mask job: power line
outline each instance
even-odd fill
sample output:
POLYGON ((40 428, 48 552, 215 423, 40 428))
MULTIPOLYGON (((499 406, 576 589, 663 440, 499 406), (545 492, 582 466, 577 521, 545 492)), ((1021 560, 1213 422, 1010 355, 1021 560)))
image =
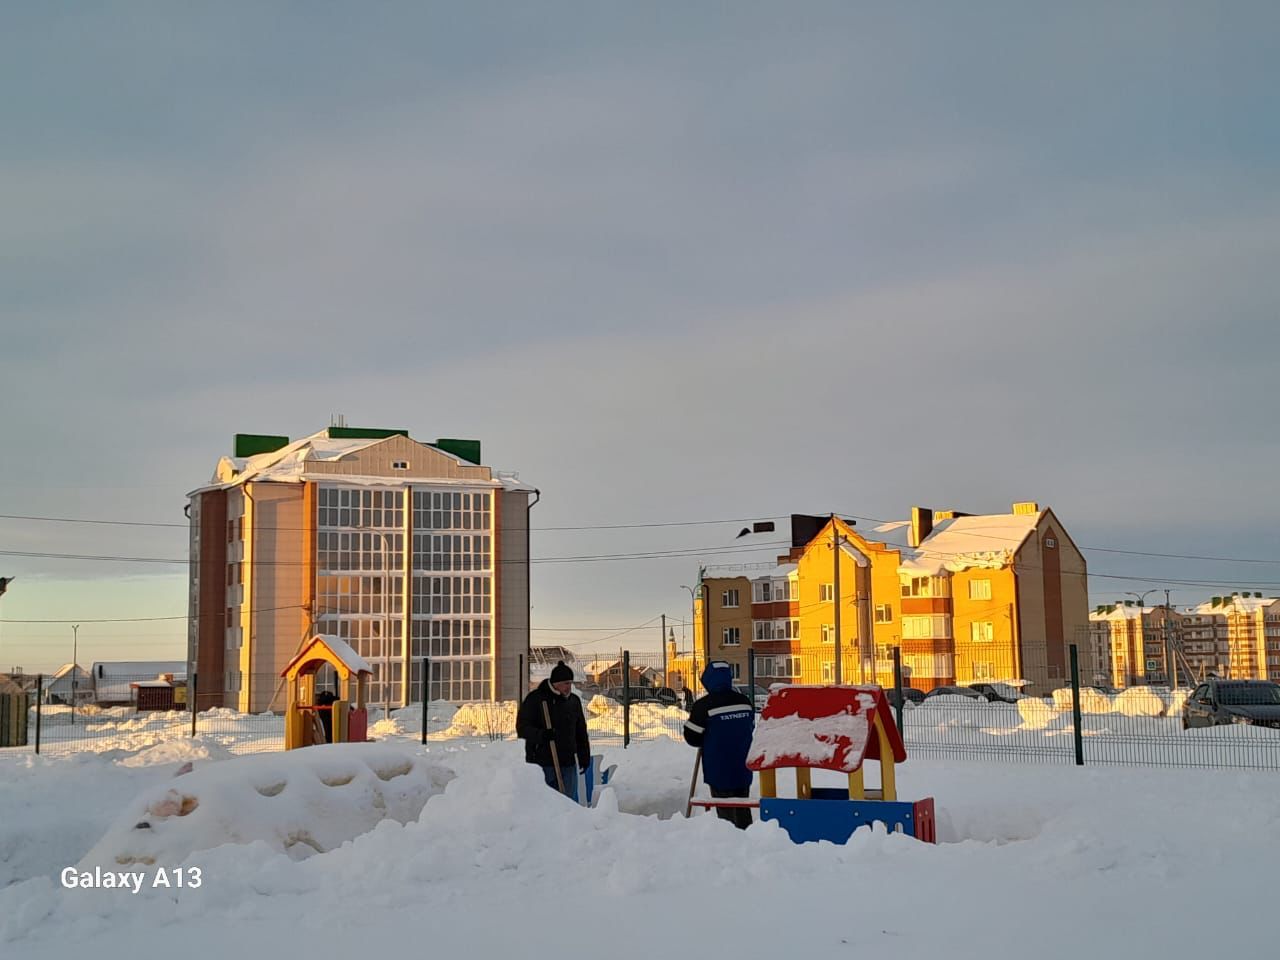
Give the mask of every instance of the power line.
MULTIPOLYGON (((664 521, 611 524, 597 524, 533 527, 533 532, 555 532, 682 527, 751 523, 762 520, 786 520, 786 516, 758 516, 718 520, 664 521)), ((1167 553, 1082 545, 1078 548, 1083 551, 1120 554, 1158 558, 1233 563, 1280 565, 1280 559, 1225 557, 1194 554, 1167 553)), ((0 514, 0 520, 7 520, 140 527, 190 529, 189 523, 106 520, 102 519, 0 514)), ((849 513, 838 513, 839 517, 879 524, 904 523, 909 521, 875 518, 849 513)), ((257 530, 264 532, 302 532, 312 528, 292 527, 258 526, 257 530)), ((966 536, 994 540, 1008 544, 1008 537, 966 531, 966 536)), ((907 549, 919 549, 900 544, 886 544, 907 549)), ((67 557, 75 559, 97 559, 92 557, 67 557)), ((165 560, 156 562, 186 562, 165 560)), ((19 554, 23 555, 40 556, 35 554, 19 554)))
MULTIPOLYGON (((751 523, 764 520, 783 520, 788 518, 780 516, 772 517, 758 515, 753 517, 716 520, 666 521, 531 527, 534 532, 551 532, 686 527, 751 523)), ((157 528, 190 529, 191 523, 131 521, 100 519, 0 514, 0 520, 6 520, 157 528)), ((284 526, 258 526, 259 531, 286 532, 303 532, 312 528, 284 526)))
MULTIPOLYGON (((529 563, 557 563, 602 562, 643 559, 657 559, 758 552, 777 548, 789 541, 773 541, 749 546, 722 545, 610 554, 530 558, 529 563)), ((7 556, 38 559, 59 559, 130 563, 151 563, 181 565, 190 565, 190 558, 170 558, 111 555, 78 554, 30 551, 0 550, 0 556, 7 556)), ((253 561, 253 566, 276 567, 311 567, 316 565, 308 561, 253 561)), ((485 571, 453 570, 431 570, 414 570, 421 575, 448 574, 453 575, 485 571)), ((362 569, 342 570, 335 575, 372 575, 382 571, 362 569)), ((524 564, 524 559, 498 560, 498 564, 524 564)), ((353 535, 360 535, 369 531, 348 531, 353 535)), ((395 569, 394 574, 403 572, 395 569)))

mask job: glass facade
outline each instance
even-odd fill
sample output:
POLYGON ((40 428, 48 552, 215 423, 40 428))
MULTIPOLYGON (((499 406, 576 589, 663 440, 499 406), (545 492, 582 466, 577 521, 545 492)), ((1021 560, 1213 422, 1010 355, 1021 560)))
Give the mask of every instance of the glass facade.
POLYGON ((322 484, 317 495, 317 631, 344 638, 374 669, 369 703, 397 706, 422 700, 420 659, 430 657, 430 698, 461 702, 491 699, 493 687, 493 628, 494 610, 492 498, 491 492, 342 486, 322 484), (407 649, 403 630, 407 622, 409 633, 407 649))

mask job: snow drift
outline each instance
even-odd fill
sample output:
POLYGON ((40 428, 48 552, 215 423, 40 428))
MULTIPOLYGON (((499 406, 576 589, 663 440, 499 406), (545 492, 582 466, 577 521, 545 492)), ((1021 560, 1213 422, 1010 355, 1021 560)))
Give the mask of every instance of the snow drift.
POLYGON ((158 784, 139 795, 115 821, 103 838, 81 859, 81 868, 180 863, 194 851, 261 841, 296 860, 332 850, 389 819, 403 824, 416 819, 431 796, 441 793, 454 774, 448 768, 432 765, 402 749, 370 744, 336 744, 274 754, 265 754, 226 760, 158 784))

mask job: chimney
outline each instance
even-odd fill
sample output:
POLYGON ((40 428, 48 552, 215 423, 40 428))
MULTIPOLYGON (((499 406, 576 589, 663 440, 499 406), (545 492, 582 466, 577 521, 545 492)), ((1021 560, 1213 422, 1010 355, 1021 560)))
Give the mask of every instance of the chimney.
POLYGON ((1040 511, 1040 505, 1034 501, 1027 501, 1025 502, 1016 502, 1012 504, 1012 511, 1013 515, 1037 515, 1040 511))
POLYGON ((919 547, 923 540, 929 536, 933 528, 933 511, 928 508, 913 506, 911 510, 911 518, 908 545, 914 548, 919 547))

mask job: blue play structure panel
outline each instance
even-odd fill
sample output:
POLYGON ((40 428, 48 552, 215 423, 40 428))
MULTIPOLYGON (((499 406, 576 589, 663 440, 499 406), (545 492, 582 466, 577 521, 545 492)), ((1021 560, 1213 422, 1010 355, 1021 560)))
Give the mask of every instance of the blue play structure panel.
POLYGON ((914 805, 908 802, 849 800, 845 791, 820 788, 813 791, 813 799, 803 800, 764 797, 760 802, 760 820, 775 820, 787 831, 792 841, 798 843, 824 840, 844 844, 856 829, 881 821, 889 831, 915 836, 914 805), (832 792, 845 798, 830 797, 832 792))

